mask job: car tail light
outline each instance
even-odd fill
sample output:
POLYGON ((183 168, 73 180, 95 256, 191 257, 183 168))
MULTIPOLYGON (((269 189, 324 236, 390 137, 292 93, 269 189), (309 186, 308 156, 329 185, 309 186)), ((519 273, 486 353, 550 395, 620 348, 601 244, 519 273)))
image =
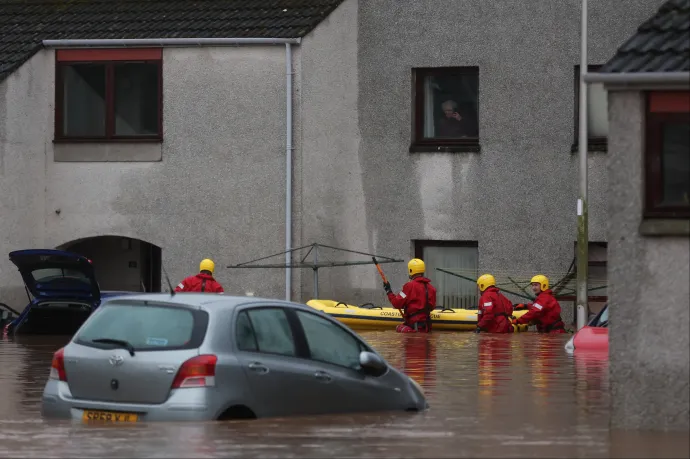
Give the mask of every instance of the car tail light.
POLYGON ((67 381, 67 377, 64 364, 64 347, 55 352, 53 356, 49 378, 54 379, 61 381, 67 381))
POLYGON ((215 386, 215 369, 218 358, 214 355, 200 355, 184 362, 180 368, 171 386, 172 389, 194 387, 208 387, 215 386))

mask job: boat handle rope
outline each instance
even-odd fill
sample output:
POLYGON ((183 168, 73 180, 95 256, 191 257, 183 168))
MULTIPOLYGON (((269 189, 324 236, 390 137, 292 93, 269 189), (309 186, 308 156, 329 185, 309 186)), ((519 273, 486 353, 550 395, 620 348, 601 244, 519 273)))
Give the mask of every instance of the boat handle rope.
POLYGON ((377 309, 381 310, 384 309, 380 306, 376 306, 372 303, 365 303, 361 305, 360 304, 360 308, 369 309, 377 309), (367 307, 368 306, 370 307, 367 307))

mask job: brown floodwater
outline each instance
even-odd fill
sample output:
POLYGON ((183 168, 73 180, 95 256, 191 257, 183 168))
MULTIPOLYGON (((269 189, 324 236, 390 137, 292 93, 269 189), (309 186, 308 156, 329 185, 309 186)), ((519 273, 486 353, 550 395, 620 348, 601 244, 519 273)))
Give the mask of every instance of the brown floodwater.
POLYGON ((595 356, 573 357, 565 352, 564 343, 571 335, 549 336, 527 333, 503 336, 457 332, 434 332, 431 336, 398 334, 392 331, 360 331, 361 335, 395 366, 402 369, 421 384, 427 393, 431 409, 422 413, 382 413, 184 424, 180 423, 160 423, 108 426, 42 420, 40 414, 41 393, 48 374, 53 352, 66 343, 66 338, 44 337, 26 337, 0 341, 0 457, 162 457, 202 458, 207 457, 292 457, 297 458, 316 457, 449 457, 690 457, 690 435, 686 432, 671 434, 634 432, 609 432, 608 359, 595 356))

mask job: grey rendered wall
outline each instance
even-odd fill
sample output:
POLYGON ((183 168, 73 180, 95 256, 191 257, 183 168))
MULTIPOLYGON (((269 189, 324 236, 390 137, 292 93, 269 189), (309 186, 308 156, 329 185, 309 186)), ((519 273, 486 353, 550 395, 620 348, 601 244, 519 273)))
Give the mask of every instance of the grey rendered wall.
POLYGON ((40 53, 0 84, 0 301, 20 310, 26 305, 27 298, 20 275, 7 256, 8 252, 19 249, 43 247, 44 236, 45 167, 48 145, 44 141, 47 130, 52 132, 51 100, 52 83, 41 76, 52 71, 53 60, 44 53, 40 53))
POLYGON ((609 185, 609 298, 611 322, 610 335, 610 380, 612 395, 612 427, 632 429, 661 429, 684 430, 689 429, 690 401, 690 240, 686 237, 646 237, 639 234, 643 205, 643 147, 644 100, 640 92, 610 92, 609 97, 610 132, 608 165, 609 185))
MULTIPOLYGON (((504 2, 493 1, 385 0, 351 0, 342 5, 329 19, 351 24, 356 16, 356 27, 319 41, 320 49, 309 50, 304 42, 304 116, 323 123, 303 132, 305 164, 303 186, 304 222, 304 234, 318 234, 328 242, 402 258, 413 256, 412 239, 470 240, 479 242, 480 269, 532 273, 539 271, 565 272, 573 258, 576 235, 577 156, 569 153, 573 139, 573 66, 579 63, 580 2, 572 0, 504 2), (411 122, 411 68, 429 66, 469 66, 480 66, 480 119, 482 153, 409 153, 411 122), (308 53, 328 60, 308 69, 308 53), (319 96, 309 94, 307 87, 319 88, 319 96), (356 96, 343 88, 357 89, 356 96), (356 112, 357 123, 349 118, 356 112)), ((654 12, 662 0, 607 0, 590 4, 590 63, 604 63, 637 26, 654 12)), ((320 285, 324 295, 357 302, 384 299, 373 266, 342 270, 320 285), (339 284, 345 278, 350 285, 339 284)), ((590 158, 590 241, 606 241, 606 153, 593 153, 590 158)), ((406 279, 404 263, 385 266, 397 289, 406 279)), ((310 296, 310 288, 305 279, 305 295, 310 296)), ((325 22, 317 30, 325 35, 325 22)))
MULTIPOLYGON (((15 194, 14 213, 3 219, 3 232, 11 236, 2 249, 36 244, 55 247, 70 241, 99 235, 115 235, 140 239, 162 247, 164 265, 174 285, 184 276, 197 272, 199 261, 206 256, 215 259, 217 277, 229 293, 252 291, 257 295, 283 297, 283 271, 229 270, 223 267, 284 249, 285 53, 283 46, 263 47, 242 47, 212 48, 164 48, 164 138, 161 162, 54 162, 53 135, 54 52, 43 51, 19 70, 40 85, 37 101, 26 111, 39 120, 33 133, 27 131, 25 148, 36 157, 9 171, 22 174, 24 184, 31 175, 36 177, 34 194, 15 194), (35 209, 32 215, 19 219, 19 209, 29 204, 35 209)), ((99 150, 100 146, 60 145, 60 156, 78 155, 78 149, 99 150)), ((129 145, 128 154, 135 156, 148 153, 150 145, 129 145)), ((27 124, 18 110, 7 114, 17 128, 27 124)), ((18 157, 21 147, 15 146, 12 154, 18 157)), ((4 274, 9 262, 1 262, 4 274)))
MULTIPOLYGON (((364 189, 367 175, 360 154, 359 93, 358 45, 358 0, 346 0, 311 33, 304 38, 300 47, 301 98, 300 103, 302 108, 299 135, 301 139, 301 175, 298 185, 301 198, 299 208, 302 225, 300 234, 301 246, 315 242, 368 253, 375 252, 377 244, 369 235, 368 204, 365 200, 364 189)), ((350 299, 359 303, 372 300, 366 293, 377 289, 381 282, 375 282, 373 265, 351 269, 342 267, 320 269, 319 274, 320 297, 350 299)), ((366 257, 323 249, 319 254, 319 259, 334 261, 366 260, 366 257)), ((313 272, 305 270, 302 274, 301 291, 302 300, 307 301, 313 297, 313 272)))

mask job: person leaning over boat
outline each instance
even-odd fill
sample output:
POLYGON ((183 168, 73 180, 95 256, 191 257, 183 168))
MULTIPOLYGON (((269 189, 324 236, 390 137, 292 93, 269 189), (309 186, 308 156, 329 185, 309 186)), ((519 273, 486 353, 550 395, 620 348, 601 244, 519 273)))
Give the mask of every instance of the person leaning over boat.
POLYGON ((203 292, 224 294, 224 290, 221 284, 216 281, 213 276, 215 265, 211 259, 205 259, 200 262, 198 274, 186 277, 182 282, 175 287, 175 292, 203 292))
POLYGON ((519 318, 512 321, 515 324, 527 324, 534 323, 537 327, 537 331, 541 333, 566 333, 565 325, 561 317, 561 307, 549 287, 549 279, 545 276, 540 274, 534 276, 531 280, 531 287, 536 297, 533 303, 527 303, 528 312, 519 318))
POLYGON ((496 282, 494 276, 490 274, 484 274, 477 279, 477 285, 482 293, 479 302, 477 315, 478 319, 477 327, 475 332, 479 333, 482 331, 490 333, 513 333, 513 326, 510 319, 513 312, 513 307, 512 302, 505 297, 496 286, 496 282))
POLYGON ((431 320, 430 313, 436 306, 436 290, 429 279, 423 276, 425 272, 425 264, 421 259, 415 258, 408 261, 408 273, 410 281, 404 284, 402 291, 397 295, 393 293, 389 282, 384 282, 384 288, 390 301, 394 308, 401 309, 403 317, 404 323, 397 326, 395 331, 403 333, 421 332, 426 333, 431 332, 431 320))

